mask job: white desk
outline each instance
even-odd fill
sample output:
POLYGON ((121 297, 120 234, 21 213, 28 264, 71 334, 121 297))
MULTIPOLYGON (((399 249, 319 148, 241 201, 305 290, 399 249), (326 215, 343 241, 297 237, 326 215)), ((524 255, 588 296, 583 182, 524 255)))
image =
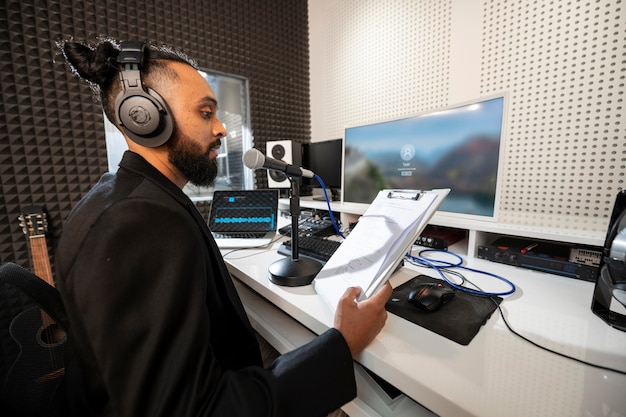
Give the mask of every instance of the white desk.
MULTIPOLYGON (((386 326, 376 339, 358 358, 358 362, 396 387, 410 398, 438 415, 454 417, 467 416, 551 416, 626 416, 626 375, 587 366, 542 350, 520 339, 509 331, 496 311, 468 346, 462 346, 390 313, 386 326)), ((514 282, 517 287, 516 293, 504 299, 502 307, 512 328, 540 344, 573 357, 626 372, 626 333, 610 327, 590 311, 593 283, 518 268, 473 258, 468 266, 502 275, 514 282)), ((271 262, 282 257, 275 252, 278 242, 270 250, 224 251, 229 270, 240 282, 235 282, 255 328, 281 352, 303 344, 332 325, 332 316, 311 286, 293 288, 276 286, 268 280, 267 271, 271 262)), ((352 417, 360 415, 381 416, 415 415, 421 408, 404 396, 392 400, 384 395, 368 377, 357 371, 358 398, 344 408, 352 417)), ((391 278, 394 288, 420 272, 433 276, 435 272, 410 265, 403 268, 391 278)), ((500 290, 490 280, 468 273, 468 278, 474 280, 486 290, 500 290)))

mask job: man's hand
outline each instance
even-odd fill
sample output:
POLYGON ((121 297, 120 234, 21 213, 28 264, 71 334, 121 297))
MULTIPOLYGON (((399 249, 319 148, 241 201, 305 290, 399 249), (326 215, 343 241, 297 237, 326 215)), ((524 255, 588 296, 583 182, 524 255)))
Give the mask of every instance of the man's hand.
POLYGON ((357 287, 348 288, 340 300, 335 314, 334 325, 343 335, 350 349, 353 358, 357 356, 376 336, 381 330, 385 323, 387 316, 387 312, 385 309, 385 304, 391 296, 393 290, 388 281, 387 283, 368 299, 360 302, 355 302, 362 290, 357 287))

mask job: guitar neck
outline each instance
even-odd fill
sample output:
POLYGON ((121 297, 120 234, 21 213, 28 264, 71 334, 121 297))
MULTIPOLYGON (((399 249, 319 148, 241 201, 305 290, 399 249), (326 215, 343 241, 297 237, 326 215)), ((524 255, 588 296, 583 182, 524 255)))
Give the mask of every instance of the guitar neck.
POLYGON ((34 270, 35 274, 37 275, 50 285, 55 286, 48 254, 46 241, 44 235, 29 236, 32 254, 34 270))

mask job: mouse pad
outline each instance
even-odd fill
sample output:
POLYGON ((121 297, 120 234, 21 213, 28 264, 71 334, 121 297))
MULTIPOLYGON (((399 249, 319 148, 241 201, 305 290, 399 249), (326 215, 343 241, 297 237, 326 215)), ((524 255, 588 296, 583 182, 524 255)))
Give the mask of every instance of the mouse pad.
POLYGON ((462 345, 468 345, 495 310, 496 306, 495 300, 499 305, 503 298, 497 297, 483 297, 456 290, 454 298, 442 306, 439 310, 432 312, 426 312, 419 309, 408 302, 407 298, 412 286, 421 283, 442 283, 446 285, 441 279, 437 279, 424 275, 419 275, 394 289, 392 296, 386 305, 386 309, 390 312, 462 345))

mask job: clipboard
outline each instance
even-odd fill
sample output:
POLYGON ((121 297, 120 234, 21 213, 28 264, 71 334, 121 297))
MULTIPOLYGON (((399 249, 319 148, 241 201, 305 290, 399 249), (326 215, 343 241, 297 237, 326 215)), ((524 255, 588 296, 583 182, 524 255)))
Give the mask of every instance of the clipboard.
POLYGON ((356 286, 363 289, 359 300, 368 298, 380 288, 391 276, 410 249, 450 191, 450 189, 420 190, 406 190, 386 189, 380 191, 352 231, 314 279, 315 290, 324 300, 333 314, 339 300, 348 287, 356 286))

